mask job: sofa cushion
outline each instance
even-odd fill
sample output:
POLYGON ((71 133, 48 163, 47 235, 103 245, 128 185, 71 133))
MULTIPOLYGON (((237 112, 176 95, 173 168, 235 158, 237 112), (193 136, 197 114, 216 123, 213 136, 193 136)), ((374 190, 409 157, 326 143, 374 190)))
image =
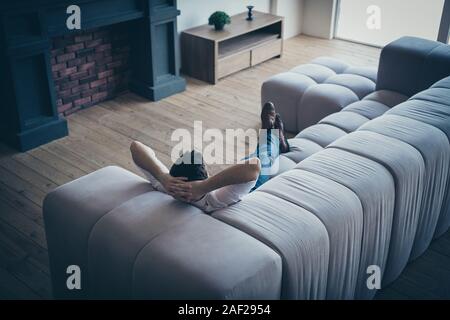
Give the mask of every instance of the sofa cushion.
MULTIPOLYGON (((295 167, 295 164, 305 159, 309 156, 323 149, 333 142, 351 132, 355 131, 362 125, 370 120, 380 116, 392 107, 408 99, 405 95, 386 90, 382 90, 373 92, 361 100, 349 104, 339 112, 333 113, 325 117, 316 124, 309 127, 303 130, 293 139, 288 140, 291 146, 290 152, 280 156, 279 164, 280 164, 279 170, 273 176, 280 174, 295 167)), ((319 85, 307 89, 307 93, 310 90, 317 90, 319 85)), ((335 99, 331 97, 331 101, 336 102, 339 98, 335 99)), ((315 99, 319 94, 312 94, 315 99)), ((303 103, 304 99, 300 102, 303 103)), ((345 87, 340 88, 345 89, 345 87)))
POLYGON ((273 102, 284 121, 286 130, 290 132, 298 132, 307 127, 316 123, 324 117, 332 113, 337 112, 347 105, 364 97, 375 90, 376 68, 362 67, 353 67, 339 60, 327 57, 315 58, 311 63, 298 66, 286 72, 273 76, 264 82, 261 91, 261 100, 263 104, 268 101, 273 102))
POLYGON ((195 207, 178 201, 167 195, 154 191, 134 198, 113 210, 96 223, 89 240, 89 284, 91 291, 91 297, 100 298, 176 299, 276 299, 280 298, 281 282, 281 259, 276 253, 263 244, 248 235, 214 219, 195 207), (239 258, 239 264, 229 268, 234 262, 239 258))
POLYGON ((310 78, 316 82, 317 83, 322 83, 328 78, 335 75, 337 73, 336 72, 329 68, 325 66, 318 64, 308 63, 310 64, 306 64, 300 65, 290 70, 290 72, 299 74, 304 75, 310 78))
POLYGON ((358 97, 359 99, 363 99, 367 95, 375 90, 375 83, 369 79, 365 77, 359 75, 349 74, 339 74, 330 77, 323 83, 334 84, 339 85, 347 88, 354 92, 358 97))
POLYGON ((363 124, 369 121, 369 119, 357 113, 347 111, 343 110, 343 111, 336 113, 330 115, 321 120, 319 123, 324 124, 328 124, 336 127, 348 133, 356 130, 363 124))
MULTIPOLYGON (((286 299, 322 299, 326 298, 327 282, 327 274, 329 262, 330 246, 327 230, 320 220, 310 211, 294 202, 288 201, 276 196, 258 191, 254 191, 237 204, 213 213, 214 217, 248 234, 264 243, 278 253, 282 259, 282 291, 281 298, 286 299)), ((240 263, 237 259, 236 263, 240 263)))
POLYGON ((348 67, 344 72, 344 73, 358 75, 369 79, 373 82, 376 83, 377 79, 377 68, 371 67, 355 66, 351 66, 353 67, 348 67))
POLYGON ((141 250, 135 260, 133 278, 133 296, 148 299, 276 299, 281 299, 283 265, 280 256, 264 244, 250 236, 205 214, 199 214, 194 216, 184 224, 179 224, 154 239, 141 250))
POLYGON ((272 175, 273 178, 273 176, 281 174, 287 171, 292 169, 296 164, 292 159, 283 155, 284 156, 280 156, 275 160, 276 162, 276 164, 274 165, 278 166, 278 169, 273 171, 277 171, 272 175))
POLYGON ((344 107, 354 102, 359 100, 358 96, 351 90, 343 86, 332 84, 319 84, 314 86, 309 87, 303 95, 301 102, 301 107, 297 111, 297 125, 298 129, 303 129, 315 124, 329 114, 341 111, 344 107))
MULTIPOLYGON (((445 104, 422 100, 416 99, 411 99, 406 102, 399 105, 395 108, 388 111, 386 114, 390 114, 399 115, 418 120, 432 125, 438 128, 445 133, 450 141, 450 109, 448 104, 445 104)), ((444 101, 444 97, 440 99, 444 101)))
POLYGON ((349 105, 342 110, 344 111, 353 112, 358 114, 369 119, 373 119, 380 116, 390 109, 390 107, 380 102, 365 99, 361 101, 355 102, 349 105))
POLYGON ((367 288, 367 268, 372 265, 378 265, 382 275, 384 272, 389 248, 395 199, 395 186, 393 178, 389 171, 379 163, 358 155, 334 148, 328 148, 310 157, 299 164, 297 168, 319 175, 334 181, 352 190, 358 197, 361 202, 363 210, 363 232, 358 275, 355 294, 355 299, 371 299, 377 291, 367 288))
POLYGON ((299 169, 295 169, 283 174, 261 186, 256 192, 265 193, 281 198, 309 211, 319 219, 327 230, 330 246, 327 283, 327 299, 353 299, 355 291, 361 248, 362 226, 362 208, 361 203, 355 193, 346 187, 322 176, 299 169))
POLYGON ((450 89, 450 76, 445 78, 444 78, 432 85, 431 88, 445 88, 450 89))
POLYGON ((335 126, 327 124, 318 124, 305 129, 301 132, 295 137, 309 140, 314 142, 319 145, 323 148, 327 146, 331 143, 339 138, 345 136, 346 132, 339 128, 335 126))
MULTIPOLYGON (((435 99, 444 103, 432 102, 413 98, 404 103, 401 104, 386 113, 390 115, 397 115, 417 120, 431 125, 441 130, 445 134, 446 134, 450 144, 450 107, 448 102, 445 98, 445 96, 436 96, 435 99)), ((447 183, 445 200, 442 209, 437 225, 435 233, 435 237, 438 237, 445 233, 450 226, 450 176, 447 183)), ((446 94, 440 91, 433 93, 437 94, 446 94)), ((444 79, 442 83, 445 83, 444 79)))
POLYGON ((147 181, 123 169, 116 167, 107 167, 58 188, 47 196, 44 203, 44 216, 49 252, 54 298, 157 298, 162 299, 177 298, 192 299, 196 298, 215 299, 279 299, 281 290, 281 260, 278 254, 256 239, 205 214, 195 207, 178 201, 167 195, 153 190, 147 181), (81 268, 81 290, 68 290, 66 284, 67 277, 66 268, 75 264, 81 268), (227 267, 239 259, 239 263, 232 268, 227 267), (155 260, 155 251, 160 256, 155 260))
POLYGON ((433 237, 442 208, 449 171, 450 155, 450 145, 446 136, 442 131, 428 124, 408 118, 400 116, 388 114, 374 120, 362 126, 359 130, 367 130, 379 133, 408 143, 420 152, 424 160, 425 167, 424 188, 423 197, 419 213, 418 226, 411 254, 410 259, 414 259, 421 255, 428 247, 433 237))
MULTIPOLYGON (((76 264, 84 271, 88 268, 88 256, 87 251, 90 233, 96 222, 109 212, 123 203, 135 197, 153 190, 147 181, 119 167, 109 166, 57 188, 46 196, 43 206, 43 213, 45 224, 54 296, 60 298, 82 298, 87 296, 87 290, 68 290, 66 284, 67 275, 66 270, 69 265, 76 264)), ((87 288, 87 277, 82 276, 81 281, 81 288, 87 288)))
POLYGON ((318 57, 311 61, 312 64, 315 64, 324 66, 334 71, 335 73, 340 74, 342 73, 349 68, 348 64, 340 60, 330 57, 318 57))
POLYGON ((413 246, 414 238, 416 232, 424 186, 424 162, 420 153, 414 148, 408 144, 399 140, 373 132, 365 131, 360 130, 349 134, 331 144, 329 148, 338 148, 367 158, 382 164, 393 176, 396 183, 395 188, 395 207, 390 245, 386 269, 383 276, 383 286, 389 284, 400 275, 407 263, 413 246))
POLYGON ((280 155, 286 157, 290 159, 294 162, 297 163, 305 159, 315 153, 319 151, 323 150, 323 147, 313 141, 308 139, 298 138, 288 139, 290 147, 290 152, 280 155))
POLYGON ((364 100, 369 100, 379 102, 391 108, 407 100, 409 98, 408 97, 400 93, 394 91, 386 90, 377 90, 370 94, 365 97, 364 100))
POLYGON ((413 100, 420 100, 428 102, 446 105, 448 107, 450 99, 450 88, 446 88, 434 87, 429 89, 428 89, 421 92, 415 95, 410 99, 413 100))

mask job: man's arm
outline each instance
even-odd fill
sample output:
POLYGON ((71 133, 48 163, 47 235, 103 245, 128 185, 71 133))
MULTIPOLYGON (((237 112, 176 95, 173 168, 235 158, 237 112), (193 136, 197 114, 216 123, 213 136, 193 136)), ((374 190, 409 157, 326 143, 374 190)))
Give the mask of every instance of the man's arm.
POLYGON ((175 192, 184 193, 186 189, 190 189, 190 186, 186 186, 183 182, 187 179, 183 177, 174 177, 170 176, 168 170, 159 160, 156 156, 155 152, 149 147, 137 141, 131 143, 130 149, 133 160, 138 166, 146 171, 152 175, 155 179, 159 181, 167 192, 169 194, 176 197, 175 192))
POLYGON ((131 144, 130 149, 133 160, 139 167, 147 171, 159 181, 161 182, 161 178, 162 178, 164 174, 168 173, 166 168, 161 163, 157 158, 155 152, 149 147, 137 141, 133 141, 131 144))
POLYGON ((195 181, 187 183, 192 186, 190 190, 184 189, 183 198, 187 201, 193 202, 198 200, 208 193, 226 186, 240 184, 255 181, 258 179, 260 172, 260 162, 258 158, 250 158, 244 163, 235 165, 224 170, 214 176, 202 181, 195 181))

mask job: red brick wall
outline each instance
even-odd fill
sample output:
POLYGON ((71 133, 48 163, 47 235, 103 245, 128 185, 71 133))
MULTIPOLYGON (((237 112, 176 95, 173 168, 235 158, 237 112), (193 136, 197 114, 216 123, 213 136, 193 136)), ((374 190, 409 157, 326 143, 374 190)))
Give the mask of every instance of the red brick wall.
POLYGON ((128 88, 129 69, 128 67, 130 50, 126 25, 121 24, 112 26, 54 38, 52 42, 51 59, 53 79, 55 84, 58 112, 66 116, 81 109, 94 105, 100 102, 114 97, 128 88))

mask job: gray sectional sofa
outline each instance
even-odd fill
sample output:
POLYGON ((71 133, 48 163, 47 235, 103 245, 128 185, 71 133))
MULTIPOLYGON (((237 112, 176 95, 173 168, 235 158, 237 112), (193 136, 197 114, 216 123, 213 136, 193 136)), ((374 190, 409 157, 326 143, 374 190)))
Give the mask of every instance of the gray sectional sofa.
POLYGON ((338 107, 343 110, 330 115, 300 132, 296 138, 290 140, 292 151, 282 157, 282 172, 237 204, 208 215, 193 207, 151 189, 145 180, 121 168, 107 167, 58 188, 49 194, 44 201, 44 215, 55 298, 233 299, 370 299, 377 293, 366 286, 368 266, 375 265, 381 269, 383 287, 398 277, 408 262, 422 254, 433 238, 442 235, 450 225, 450 46, 406 36, 390 44, 382 50, 376 85, 367 94, 338 107), (82 271, 82 290, 68 290, 66 284, 68 265, 79 265, 82 271))

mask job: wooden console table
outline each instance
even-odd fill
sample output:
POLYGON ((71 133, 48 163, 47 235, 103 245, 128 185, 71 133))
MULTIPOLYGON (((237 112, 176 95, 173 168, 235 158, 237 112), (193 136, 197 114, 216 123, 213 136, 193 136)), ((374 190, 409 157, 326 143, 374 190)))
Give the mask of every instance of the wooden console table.
POLYGON ((205 25, 186 30, 181 35, 182 72, 188 76, 214 84, 220 79, 241 70, 258 64, 272 58, 281 56, 283 49, 283 17, 255 11, 253 21, 246 21, 247 13, 242 13, 231 17, 231 24, 225 26, 224 30, 216 31, 213 26, 205 25))

